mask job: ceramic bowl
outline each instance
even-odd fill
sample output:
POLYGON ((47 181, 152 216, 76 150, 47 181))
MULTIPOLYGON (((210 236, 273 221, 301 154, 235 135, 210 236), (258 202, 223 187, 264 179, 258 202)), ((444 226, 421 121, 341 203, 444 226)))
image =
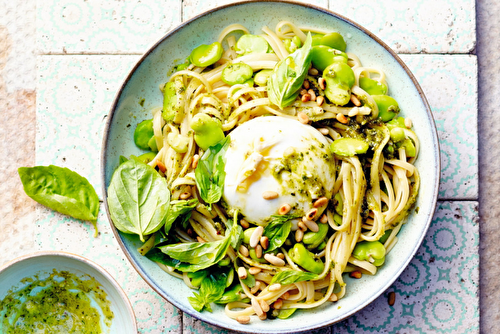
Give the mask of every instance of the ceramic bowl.
POLYGON ((298 312, 288 320, 252 321, 250 325, 243 325, 225 316, 223 308, 215 306, 212 312, 197 313, 190 305, 187 298, 193 293, 181 280, 174 278, 164 272, 154 263, 139 254, 136 249, 140 245, 138 238, 120 233, 113 227, 116 236, 124 252, 137 271, 154 290, 181 310, 208 323, 233 330, 260 333, 284 333, 304 331, 332 324, 348 317, 364 307, 384 292, 398 277, 413 257, 425 235, 434 212, 437 199, 440 166, 437 134, 431 110, 417 81, 399 57, 385 44, 370 32, 346 18, 321 8, 295 3, 266 1, 238 3, 214 9, 189 20, 167 34, 145 53, 132 70, 122 85, 112 106, 103 140, 102 161, 103 193, 105 194, 112 175, 119 163, 119 156, 139 155, 141 151, 134 146, 133 135, 136 124, 151 117, 151 108, 162 105, 162 95, 157 87, 166 81, 173 66, 183 61, 197 45, 213 43, 224 26, 234 23, 239 23, 247 27, 251 33, 259 34, 263 26, 273 27, 281 20, 288 20, 300 26, 315 27, 338 32, 345 36, 349 52, 355 53, 364 64, 383 69, 386 74, 391 95, 399 102, 403 115, 413 121, 414 129, 420 140, 422 149, 416 164, 420 172, 422 182, 417 204, 418 213, 412 213, 399 235, 399 242, 388 256, 385 264, 374 277, 366 276, 359 280, 347 279, 347 296, 334 304, 328 303, 319 308, 298 312))
POLYGON ((109 333, 112 334, 137 334, 137 328, 135 316, 131 305, 125 293, 111 275, 98 265, 87 259, 78 255, 64 252, 54 251, 48 251, 44 252, 39 252, 17 258, 0 268, 0 300, 2 300, 11 289, 19 289, 25 286, 20 280, 37 275, 40 277, 51 273, 53 269, 60 271, 68 271, 74 274, 78 277, 85 275, 89 275, 99 282, 105 292, 111 304, 111 310, 114 315, 109 333))

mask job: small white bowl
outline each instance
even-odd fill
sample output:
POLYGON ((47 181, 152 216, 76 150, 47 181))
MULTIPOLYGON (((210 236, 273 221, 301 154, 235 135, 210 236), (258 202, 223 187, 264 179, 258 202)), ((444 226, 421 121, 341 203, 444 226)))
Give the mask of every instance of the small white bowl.
POLYGON ((110 274, 105 271, 102 267, 83 257, 74 254, 58 251, 44 251, 22 256, 12 261, 0 268, 0 300, 4 299, 10 289, 23 287, 21 280, 25 278, 32 277, 36 274, 51 273, 53 269, 60 271, 68 271, 80 277, 85 274, 89 275, 99 282, 105 292, 111 304, 111 310, 114 315, 109 333, 112 334, 137 334, 137 326, 135 316, 131 304, 123 290, 110 274))

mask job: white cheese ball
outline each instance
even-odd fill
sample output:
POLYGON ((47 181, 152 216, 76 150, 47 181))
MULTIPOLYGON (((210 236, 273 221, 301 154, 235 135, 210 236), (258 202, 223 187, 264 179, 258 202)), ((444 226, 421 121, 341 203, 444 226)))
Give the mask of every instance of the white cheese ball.
POLYGON ((302 124, 298 120, 274 116, 258 117, 239 126, 230 133, 231 143, 225 155, 226 160, 225 169, 226 174, 224 188, 223 198, 231 210, 238 210, 248 221, 261 225, 266 225, 272 215, 277 215, 280 207, 285 204, 289 204, 292 208, 291 213, 303 215, 311 209, 313 201, 322 196, 331 197, 335 178, 334 160, 327 140, 321 133, 311 126, 302 124), (274 199, 266 199, 262 196, 266 192, 274 192, 279 195, 274 199))

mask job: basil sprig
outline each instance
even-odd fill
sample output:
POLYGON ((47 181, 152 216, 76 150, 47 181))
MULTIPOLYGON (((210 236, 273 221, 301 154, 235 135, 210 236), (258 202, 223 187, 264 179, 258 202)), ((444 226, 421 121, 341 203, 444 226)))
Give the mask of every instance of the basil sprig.
POLYGON ((309 272, 304 272, 292 270, 283 270, 276 274, 272 279, 270 284, 276 283, 280 283, 282 285, 288 285, 294 283, 316 279, 319 275, 309 272))
POLYGON ((191 199, 189 200, 174 200, 170 202, 170 209, 167 215, 164 228, 165 234, 169 234, 168 233, 171 227, 178 217, 182 217, 181 224, 186 229, 187 222, 191 216, 191 212, 198 203, 198 199, 191 199))
POLYGON ((292 225, 291 220, 300 217, 299 215, 272 215, 271 220, 268 224, 264 229, 263 235, 269 238, 269 245, 267 249, 266 248, 266 253, 269 253, 282 246, 286 240, 291 230, 292 225))
POLYGON ((210 274, 206 278, 202 280, 200 288, 198 293, 194 292, 192 297, 188 297, 188 299, 193 308, 199 312, 201 312, 204 308, 211 312, 212 312, 211 303, 219 300, 223 296, 228 278, 228 272, 226 271, 222 272, 220 271, 208 273, 210 274))
POLYGON ((96 224, 99 207, 99 200, 95 190, 86 178, 67 168, 50 165, 51 166, 19 167, 18 172, 25 191, 27 195, 39 203, 53 210, 80 220, 86 220, 92 222, 95 228, 95 236, 97 236, 97 228, 96 224))
POLYGON ((165 222, 169 208, 170 198, 170 192, 165 178, 161 177, 159 173, 151 167, 134 159, 130 159, 119 166, 115 171, 112 177, 108 190, 108 204, 111 218, 116 228, 124 233, 137 234, 144 243, 144 236, 155 232, 161 228, 165 222))
POLYGON ((228 135, 225 139, 213 146, 209 147, 202 157, 198 162, 198 164, 195 170, 195 174, 196 184, 200 193, 201 198, 210 205, 219 201, 222 195, 225 177, 226 174, 224 170, 225 166, 225 154, 230 143, 230 138, 228 135))
POLYGON ((268 80, 268 95, 270 102, 282 109, 291 104, 297 98, 311 64, 312 55, 311 50, 312 38, 309 32, 303 47, 297 50, 281 61, 276 65, 268 80))

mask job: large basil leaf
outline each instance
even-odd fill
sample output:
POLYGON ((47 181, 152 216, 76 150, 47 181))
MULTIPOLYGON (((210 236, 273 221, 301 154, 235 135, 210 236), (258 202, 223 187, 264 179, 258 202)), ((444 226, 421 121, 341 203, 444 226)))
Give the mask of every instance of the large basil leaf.
POLYGON ((74 172, 67 168, 52 165, 48 166, 24 167, 17 169, 26 194, 37 202, 63 214, 68 215, 77 219, 92 221, 97 231, 96 222, 99 209, 99 199, 94 189, 87 179, 74 172))
POLYGON ((202 282, 198 293, 194 292, 194 297, 188 297, 188 299, 193 308, 199 312, 201 312, 205 308, 207 311, 212 312, 211 306, 210 304, 218 300, 223 296, 226 286, 228 276, 228 272, 221 272, 219 271, 214 273, 210 273, 202 282))
POLYGON ((264 229, 263 235, 269 238, 269 245, 266 251, 266 253, 272 252, 283 245, 287 238, 291 230, 292 225, 291 220, 301 216, 295 215, 271 215, 271 220, 268 224, 264 229))
POLYGON ((318 277, 318 275, 313 273, 308 272, 304 272, 292 270, 283 270, 285 271, 281 271, 274 276, 270 284, 276 283, 280 283, 282 285, 287 285, 298 282, 306 281, 314 279, 318 277))
POLYGON ((192 209, 198 204, 198 199, 192 199, 190 200, 175 200, 170 202, 170 209, 168 212, 164 227, 166 235, 168 233, 172 225, 179 216, 183 216, 182 223, 186 222, 190 218, 192 209))
POLYGON ((268 85, 268 95, 270 102, 276 105, 282 109, 292 103, 297 97, 299 93, 310 66, 312 57, 311 49, 312 39, 312 38, 309 32, 303 47, 297 50, 284 59, 279 62, 275 67, 269 78, 268 85))
POLYGON ((153 168, 134 159, 130 159, 119 166, 113 174, 108 190, 108 204, 111 218, 116 228, 124 233, 137 234, 144 243, 144 236, 155 232, 163 226, 169 209, 170 195, 166 180, 156 171, 153 168))
POLYGON ((222 195, 225 176, 224 166, 225 168, 225 154, 230 142, 230 138, 228 135, 224 140, 213 146, 209 147, 200 160, 195 170, 195 177, 197 186, 200 192, 201 197, 206 203, 210 204, 218 202, 222 195))
POLYGON ((231 230, 227 231, 225 238, 217 241, 201 243, 198 242, 182 243, 171 245, 167 245, 158 247, 161 251, 167 255, 172 259, 173 267, 178 270, 185 272, 191 272, 207 268, 217 263, 224 258, 230 245, 240 238, 242 231, 241 226, 235 223, 233 223, 231 230))

